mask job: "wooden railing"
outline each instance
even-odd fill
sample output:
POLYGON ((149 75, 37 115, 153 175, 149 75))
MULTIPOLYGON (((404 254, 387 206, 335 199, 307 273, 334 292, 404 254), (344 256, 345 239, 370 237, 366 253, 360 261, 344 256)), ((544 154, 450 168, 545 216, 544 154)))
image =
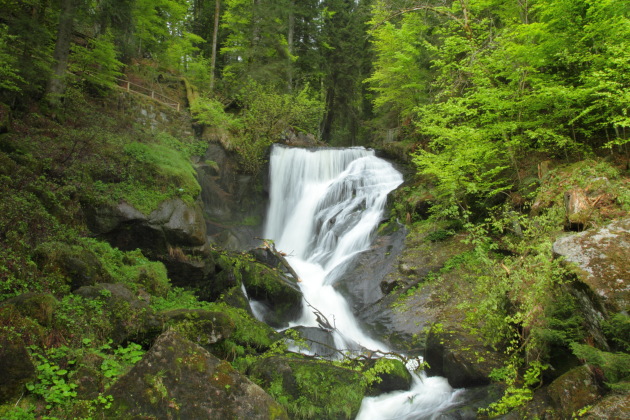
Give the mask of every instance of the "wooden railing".
POLYGON ((127 92, 140 94, 151 98, 170 107, 180 111, 180 103, 161 94, 151 89, 131 82, 127 80, 119 79, 117 77, 118 86, 122 89, 126 90, 127 92))

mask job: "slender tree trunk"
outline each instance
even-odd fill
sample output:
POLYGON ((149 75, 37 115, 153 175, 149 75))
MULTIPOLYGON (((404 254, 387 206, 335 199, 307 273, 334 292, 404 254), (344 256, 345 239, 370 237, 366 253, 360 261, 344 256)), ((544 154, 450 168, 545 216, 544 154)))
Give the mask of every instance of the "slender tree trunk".
POLYGON ((68 67, 70 47, 76 8, 76 0, 62 0, 57 37, 53 57, 54 61, 53 68, 53 73, 46 88, 51 102, 57 104, 59 101, 59 96, 65 92, 66 84, 66 72, 68 67))
POLYGON ((292 59, 294 48, 295 17, 294 10, 295 6, 295 2, 291 2, 291 8, 289 12, 288 23, 288 30, 287 39, 288 49, 287 78, 288 91, 291 92, 292 91, 293 75, 293 64, 292 59))
POLYGON ((214 90, 215 72, 216 65, 217 45, 219 25, 220 11, 220 0, 216 0, 215 9, 213 38, 212 45, 211 61, 210 90, 212 91, 214 90))

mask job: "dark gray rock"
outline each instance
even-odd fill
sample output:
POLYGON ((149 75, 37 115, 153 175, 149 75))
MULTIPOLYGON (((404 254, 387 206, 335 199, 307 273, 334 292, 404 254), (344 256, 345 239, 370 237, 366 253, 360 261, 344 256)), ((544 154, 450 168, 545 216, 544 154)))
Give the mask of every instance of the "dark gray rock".
POLYGON ((265 188, 268 170, 265 166, 259 175, 255 176, 239 172, 239 167, 233 156, 228 153, 217 143, 211 143, 202 161, 197 166, 197 178, 201 187, 201 198, 207 226, 207 233, 210 241, 224 248, 234 250, 243 250, 250 249, 258 245, 261 240, 255 239, 261 236, 267 207, 268 194, 265 188))
POLYGON ((227 361, 218 359, 201 347, 187 340, 174 331, 167 331, 158 338, 154 345, 136 365, 113 385, 109 392, 113 397, 113 403, 103 414, 105 418, 118 419, 140 418, 216 419, 289 419, 284 409, 259 387, 244 376, 235 371, 227 361))
POLYGON ((103 206, 96 208, 86 209, 87 222, 89 227, 92 231, 108 240, 111 244, 123 250, 141 249, 150 256, 162 255, 168 252, 169 247, 192 247, 204 245, 206 238, 206 228, 201 207, 197 204, 188 204, 177 197, 160 203, 157 209, 146 216, 125 201, 113 206, 103 206))
POLYGON ((447 378, 451 386, 455 388, 472 387, 486 385, 491 382, 489 375, 493 370, 502 367, 506 357, 504 354, 487 347, 475 336, 466 331, 463 327, 449 326, 449 329, 437 328, 432 328, 427 337, 425 355, 424 359, 429 365, 426 371, 429 376, 443 376, 447 378))

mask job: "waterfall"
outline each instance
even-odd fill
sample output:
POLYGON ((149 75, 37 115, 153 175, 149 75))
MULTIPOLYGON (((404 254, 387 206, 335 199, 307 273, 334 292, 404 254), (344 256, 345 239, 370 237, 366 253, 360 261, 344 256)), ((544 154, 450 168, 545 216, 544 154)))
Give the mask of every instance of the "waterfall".
MULTIPOLYGON (((332 330, 336 348, 345 351, 361 352, 367 350, 387 352, 388 347, 363 332, 345 299, 335 290, 334 285, 342 276, 352 257, 369 248, 372 235, 381 220, 388 193, 402 183, 402 176, 390 163, 376 157, 373 151, 362 148, 334 149, 307 149, 291 148, 275 145, 271 151, 270 172, 270 202, 264 237, 274 241, 276 248, 287 254, 287 259, 301 279, 300 286, 306 302, 302 315, 291 326, 322 327, 332 330)), ((416 419, 429 418, 450 404, 456 394, 444 378, 422 378, 414 374, 414 382, 411 391, 392 393, 377 397, 365 398, 358 419, 416 419)))

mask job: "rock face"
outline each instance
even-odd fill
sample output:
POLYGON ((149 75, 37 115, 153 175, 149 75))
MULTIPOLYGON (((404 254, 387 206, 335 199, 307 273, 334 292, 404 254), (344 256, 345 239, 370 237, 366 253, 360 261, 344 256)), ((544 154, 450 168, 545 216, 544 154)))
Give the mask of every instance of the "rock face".
POLYGON ((92 231, 108 240, 112 245, 124 250, 131 250, 139 248, 152 256, 168 254, 169 246, 200 246, 205 244, 206 238, 206 230, 201 207, 197 204, 188 204, 178 198, 161 202, 158 208, 146 216, 128 203, 122 202, 114 206, 104 206, 86 211, 88 225, 92 231))
POLYGON ((256 238, 262 236, 262 227, 266 212, 268 194, 265 188, 267 176, 267 169, 263 168, 263 173, 258 176, 240 173, 236 161, 217 143, 210 143, 202 162, 197 165, 197 178, 201 188, 201 196, 207 227, 207 233, 210 241, 226 249, 237 250, 251 249, 260 242, 256 238))
POLYGON ((603 302, 607 310, 613 313, 630 310, 630 265, 627 260, 630 253, 630 218, 624 218, 613 222, 602 228, 565 236, 557 240, 553 246, 554 253, 563 257, 577 267, 575 271, 579 280, 587 285, 603 302))
POLYGON ((234 370, 228 362, 218 359, 199 346, 185 339, 173 331, 167 331, 158 338, 154 345, 144 358, 114 384, 109 392, 114 397, 112 406, 104 413, 105 418, 118 419, 140 418, 181 419, 288 419, 287 412, 258 386, 234 370))

